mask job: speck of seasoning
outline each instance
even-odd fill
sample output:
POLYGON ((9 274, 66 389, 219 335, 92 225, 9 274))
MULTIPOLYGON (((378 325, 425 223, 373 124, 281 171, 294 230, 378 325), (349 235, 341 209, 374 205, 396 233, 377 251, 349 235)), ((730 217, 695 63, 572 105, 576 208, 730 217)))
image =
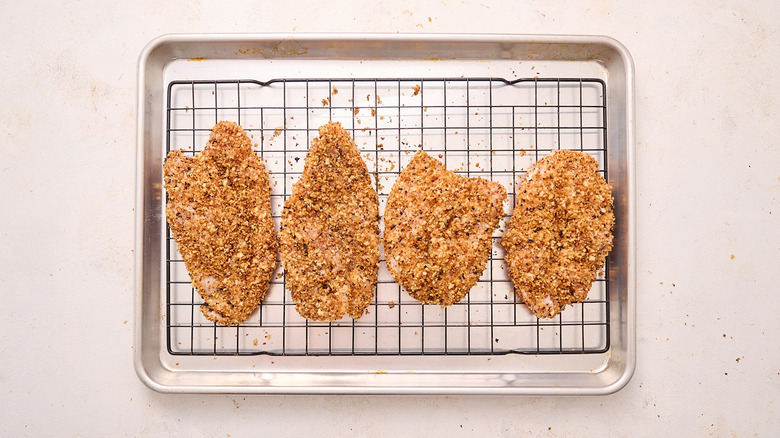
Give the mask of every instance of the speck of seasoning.
POLYGON ((730 257, 731 259, 735 259, 735 255, 733 254, 731 254, 730 257))

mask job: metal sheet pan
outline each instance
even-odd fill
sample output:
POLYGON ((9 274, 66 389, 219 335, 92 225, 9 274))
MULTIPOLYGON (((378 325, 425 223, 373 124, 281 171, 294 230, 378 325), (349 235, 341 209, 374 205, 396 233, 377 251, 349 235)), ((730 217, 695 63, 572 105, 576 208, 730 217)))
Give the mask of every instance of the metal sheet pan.
POLYGON ((587 36, 463 35, 268 35, 219 35, 167 35, 150 42, 139 59, 136 233, 136 306, 135 367, 140 378, 151 388, 165 392, 302 393, 605 394, 621 389, 632 376, 635 358, 633 65, 626 48, 608 37, 587 36), (462 308, 467 318, 459 324, 436 309, 418 305, 423 316, 405 317, 402 309, 417 309, 389 279, 386 283, 398 296, 378 291, 368 323, 309 324, 286 317, 274 322, 268 318, 274 305, 285 312, 292 307, 285 297, 283 279, 273 287, 255 323, 226 332, 197 319, 197 295, 190 290, 191 300, 172 298, 171 286, 176 275, 175 244, 166 235, 161 169, 167 148, 203 147, 210 122, 220 119, 236 119, 249 130, 271 172, 281 183, 280 204, 286 194, 287 180, 296 178, 291 157, 299 151, 302 159, 312 132, 321 120, 338 119, 349 126, 377 179, 387 192, 404 159, 414 147, 441 153, 448 166, 464 174, 501 180, 510 191, 524 167, 551 149, 571 146, 594 153, 614 190, 616 219, 615 246, 590 308, 566 311, 555 322, 524 321, 523 306, 497 290, 507 284, 502 276, 500 250, 496 247, 487 272, 462 308), (307 140, 294 142, 295 127, 303 118, 310 124, 297 132, 307 140), (345 327, 349 327, 351 348, 339 350, 345 327), (403 343, 405 328, 412 339, 427 328, 425 340, 403 343), (387 142, 398 148, 378 147, 381 129, 387 128, 387 142), (306 84, 302 102, 296 105, 295 84, 306 84), (382 110, 395 117, 395 125, 383 127, 382 110), (503 309, 512 309, 513 322, 502 326, 503 309), (408 110, 421 120, 419 125, 403 121, 408 110), (316 337, 325 334, 328 346, 317 349, 316 337), (347 100, 340 106, 332 91, 339 89, 347 100), (287 337, 280 346, 269 340, 278 333, 287 337), (303 350, 296 347, 294 333, 302 333, 303 350), (363 339, 375 339, 373 347, 360 348, 363 339), (181 306, 189 310, 189 319, 182 323, 181 306), (582 96, 601 91, 592 103, 582 96), (275 109, 282 111, 281 122, 273 122, 275 109), (395 319, 386 311, 395 307, 399 316, 395 319), (595 132, 597 148, 586 137, 595 132), (271 103, 275 91, 283 103, 271 103), (361 117, 352 108, 365 106, 361 117), (422 84, 423 94, 411 91, 422 84), (530 328, 531 340, 522 336, 530 328), (289 117, 297 110, 298 122, 289 117))

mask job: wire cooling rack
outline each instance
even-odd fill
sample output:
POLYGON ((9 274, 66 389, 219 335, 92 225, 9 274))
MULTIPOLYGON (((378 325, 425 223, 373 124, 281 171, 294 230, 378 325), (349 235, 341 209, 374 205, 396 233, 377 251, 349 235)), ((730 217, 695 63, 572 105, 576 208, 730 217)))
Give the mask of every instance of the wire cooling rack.
POLYGON ((352 135, 368 167, 379 195, 381 215, 395 179, 417 150, 423 149, 459 174, 501 182, 510 194, 499 229, 494 232, 492 254, 480 279, 464 300, 447 308, 420 304, 394 282, 382 257, 375 297, 364 316, 357 320, 347 318, 329 323, 307 321, 296 313, 280 266, 260 308, 243 325, 223 328, 205 319, 198 308, 203 302, 192 285, 169 228, 165 229, 166 338, 170 355, 440 355, 565 354, 603 353, 609 349, 608 265, 595 282, 586 301, 569 307, 553 319, 539 320, 517 300, 503 260, 504 252, 498 243, 514 207, 514 192, 518 178, 537 160, 557 149, 575 149, 593 155, 606 178, 606 89, 603 80, 586 78, 537 78, 510 80, 493 78, 311 79, 173 81, 167 87, 166 152, 179 148, 195 155, 205 144, 216 121, 231 120, 241 124, 256 144, 256 152, 264 159, 271 178, 273 216, 278 227, 283 204, 302 171, 309 143, 318 135, 317 128, 330 120, 339 121, 352 135))

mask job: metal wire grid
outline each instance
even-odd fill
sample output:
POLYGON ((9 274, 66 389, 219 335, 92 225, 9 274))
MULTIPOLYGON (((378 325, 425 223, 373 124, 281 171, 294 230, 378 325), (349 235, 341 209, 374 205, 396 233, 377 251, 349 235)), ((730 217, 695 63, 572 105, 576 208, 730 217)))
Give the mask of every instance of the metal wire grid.
POLYGON ((573 305, 552 320, 539 320, 517 300, 503 264, 503 249, 497 244, 513 210, 516 182, 534 162, 558 148, 581 150, 595 156, 605 177, 607 165, 606 122, 606 84, 599 79, 575 78, 506 80, 497 78, 407 78, 399 79, 282 79, 263 82, 252 80, 176 81, 169 83, 167 97, 166 152, 180 148, 194 155, 206 144, 211 128, 218 120, 232 120, 242 125, 257 144, 256 151, 265 161, 271 177, 273 216, 278 227, 283 204, 302 170, 307 149, 319 126, 330 120, 339 121, 352 134, 368 166, 379 195, 381 214, 394 180, 419 148, 442 160, 448 168, 469 177, 478 176, 503 183, 510 195, 501 224, 493 237, 493 250, 483 275, 464 300, 447 308, 420 304, 394 283, 382 257, 376 294, 365 315, 356 321, 348 317, 332 323, 310 322, 297 315, 280 266, 261 308, 241 326, 221 327, 205 319, 198 308, 203 302, 194 290, 168 226, 165 231, 166 315, 167 352, 176 355, 431 355, 563 354, 604 353, 609 347, 608 265, 593 287, 586 302, 573 305))

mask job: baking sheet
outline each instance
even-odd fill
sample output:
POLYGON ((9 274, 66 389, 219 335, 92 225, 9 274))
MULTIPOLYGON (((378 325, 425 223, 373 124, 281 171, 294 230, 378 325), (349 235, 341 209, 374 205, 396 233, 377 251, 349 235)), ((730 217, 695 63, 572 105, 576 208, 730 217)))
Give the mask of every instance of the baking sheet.
POLYGON ((395 392, 602 393, 616 390, 629 379, 633 364, 632 208, 631 59, 617 43, 604 38, 489 36, 455 37, 376 36, 355 39, 349 36, 310 36, 293 40, 280 36, 213 36, 167 36, 150 44, 139 63, 139 236, 139 282, 136 368, 144 381, 155 389, 166 391, 267 392, 395 392), (420 146, 433 153, 440 151, 448 167, 467 175, 480 175, 500 180, 511 192, 517 175, 550 150, 561 147, 584 149, 594 154, 615 190, 617 225, 606 277, 595 285, 589 302, 567 310, 556 320, 539 322, 515 300, 501 263, 501 249, 497 244, 485 275, 463 303, 446 310, 413 302, 384 272, 368 318, 313 324, 298 318, 281 281, 273 285, 265 305, 241 328, 220 328, 199 318, 197 294, 192 291, 172 240, 166 238, 159 168, 168 148, 201 148, 213 123, 224 118, 240 122, 251 133, 271 172, 277 214, 304 161, 306 147, 321 122, 336 119, 351 130, 385 196, 396 174, 420 146))

